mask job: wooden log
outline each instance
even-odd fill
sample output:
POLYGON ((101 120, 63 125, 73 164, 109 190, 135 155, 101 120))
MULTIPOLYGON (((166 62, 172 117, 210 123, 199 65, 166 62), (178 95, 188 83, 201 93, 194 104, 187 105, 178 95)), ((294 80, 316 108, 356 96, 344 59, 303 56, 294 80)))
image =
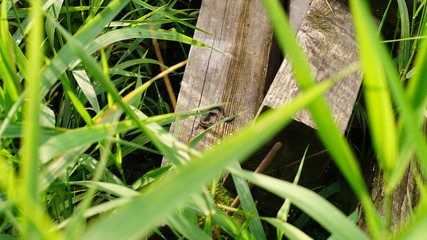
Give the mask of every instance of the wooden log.
MULTIPOLYGON (((357 45, 352 24, 351 14, 346 3, 338 0, 328 0, 333 10, 333 12, 324 0, 313 0, 305 17, 302 22, 297 34, 297 37, 307 57, 311 67, 313 76, 319 81, 327 79, 336 75, 336 74, 350 65, 358 61, 357 49, 357 45)), ((339 128, 343 133, 346 128, 361 84, 361 72, 356 72, 347 76, 326 93, 326 98, 333 112, 334 116, 339 128)), ((291 65, 289 61, 285 59, 262 104, 262 108, 276 108, 291 101, 300 91, 293 77, 291 65)), ((296 115, 294 119, 311 127, 315 128, 315 124, 311 118, 308 111, 303 111, 296 115)))
MULTIPOLYGON (((193 46, 190 51, 189 58, 193 59, 186 67, 178 99, 177 112, 220 103, 229 103, 223 107, 225 116, 246 112, 232 121, 224 123, 214 128, 199 143, 196 148, 202 149, 224 136, 228 135, 254 118, 266 92, 266 85, 270 70, 274 71, 269 64, 272 60, 272 41, 273 35, 272 28, 264 10, 261 0, 217 0, 213 1, 203 1, 197 23, 197 27, 208 33, 196 31, 193 38, 214 47, 212 49, 193 46)), ((200 124, 200 117, 183 120, 178 122, 178 132, 176 133, 181 141, 188 142, 200 133, 205 130, 200 124)), ((279 58, 277 66, 281 62, 279 58)))

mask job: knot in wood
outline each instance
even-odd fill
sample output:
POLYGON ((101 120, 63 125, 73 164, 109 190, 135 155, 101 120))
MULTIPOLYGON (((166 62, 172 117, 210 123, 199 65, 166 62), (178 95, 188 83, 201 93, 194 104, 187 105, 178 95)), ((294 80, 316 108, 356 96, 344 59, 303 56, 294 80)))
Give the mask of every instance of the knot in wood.
MULTIPOLYGON (((219 106, 217 107, 211 108, 208 113, 204 114, 200 117, 199 125, 203 128, 206 129, 212 126, 222 120, 226 118, 225 113, 223 107, 219 106)), ((226 121, 231 121, 232 119, 228 120, 226 121)))

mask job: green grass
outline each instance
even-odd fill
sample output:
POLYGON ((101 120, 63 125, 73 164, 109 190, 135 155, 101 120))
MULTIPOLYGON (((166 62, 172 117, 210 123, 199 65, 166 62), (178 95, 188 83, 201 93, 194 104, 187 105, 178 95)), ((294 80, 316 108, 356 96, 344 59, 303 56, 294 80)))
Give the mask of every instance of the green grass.
POLYGON ((315 83, 304 55, 297 44, 284 12, 275 0, 263 1, 275 27, 278 42, 293 65, 296 78, 303 92, 289 104, 277 110, 265 112, 254 124, 250 124, 208 150, 200 152, 180 142, 168 132, 168 125, 178 119, 193 117, 197 111, 172 113, 162 78, 167 74, 173 79, 181 79, 190 44, 209 47, 188 37, 195 28, 196 9, 179 1, 144 1, 140 0, 84 1, 50 1, 41 6, 39 2, 1 1, 0 17, 0 239, 142 239, 153 234, 169 239, 162 225, 167 225, 172 238, 210 239, 214 236, 231 239, 266 239, 271 237, 264 227, 267 223, 289 239, 310 239, 309 235, 285 220, 291 203, 313 219, 337 239, 422 239, 424 226, 427 220, 424 178, 427 174, 427 147, 423 126, 427 101, 426 82, 427 47, 424 43, 425 6, 419 3, 413 12, 418 18, 411 19, 404 1, 400 1, 399 50, 393 60, 379 35, 364 1, 352 0, 350 4, 354 19, 364 75, 363 86, 368 126, 377 160, 385 176, 386 199, 390 199, 413 156, 420 166, 418 185, 421 196, 419 205, 407 221, 400 223, 398 233, 390 230, 391 208, 387 208, 386 219, 382 219, 376 211, 363 177, 360 164, 347 139, 341 135, 322 96, 335 83, 336 79, 315 83), (358 198, 365 213, 369 236, 338 208, 315 192, 292 183, 241 169, 239 164, 276 135, 291 121, 294 114, 305 107, 309 108, 318 128, 319 136, 343 176, 358 198), (221 203, 215 202, 215 187, 223 172, 232 172, 243 208, 236 211, 238 221, 224 213, 221 203), (277 218, 260 217, 246 180, 287 200, 277 218), (143 163, 166 156, 173 165, 149 171, 134 182, 129 182, 123 166, 127 158, 136 152, 143 163), (151 39, 163 40, 165 64, 157 59, 151 39))

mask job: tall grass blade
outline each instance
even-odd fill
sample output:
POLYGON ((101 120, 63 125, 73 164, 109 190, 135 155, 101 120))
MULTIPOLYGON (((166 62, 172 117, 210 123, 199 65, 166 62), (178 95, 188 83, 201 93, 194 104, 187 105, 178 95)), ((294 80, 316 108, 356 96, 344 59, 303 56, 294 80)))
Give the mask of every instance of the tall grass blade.
POLYGON ((362 63, 365 77, 363 82, 367 108, 368 120, 370 127, 373 140, 373 144, 378 157, 379 164, 385 171, 386 178, 389 178, 391 172, 396 165, 397 151, 397 141, 395 120, 391 98, 387 81, 387 77, 395 77, 397 74, 387 73, 383 63, 383 59, 384 55, 380 55, 379 51, 384 51, 384 46, 380 45, 380 42, 376 34, 371 34, 376 32, 372 18, 368 13, 367 8, 359 1, 357 4, 352 2, 355 27, 359 43, 360 52, 360 56, 362 63))
POLYGON ((0 138, 17 138, 21 136, 22 136, 22 132, 20 126, 17 125, 12 123, 14 117, 20 107, 21 107, 24 100, 24 95, 22 94, 9 110, 9 111, 6 116, 1 122, 0 120, 0 138))
MULTIPOLYGON (((285 199, 284 203, 283 204, 279 210, 277 214, 277 219, 281 220, 283 222, 287 222, 287 220, 292 202, 288 199, 285 199)), ((307 151, 308 151, 308 147, 307 147, 302 158, 298 168, 297 173, 294 179, 293 184, 298 184, 302 171, 307 151)), ((284 232, 279 228, 281 227, 277 228, 277 239, 282 239, 284 232)), ((283 227, 287 229, 290 226, 284 225, 283 227)))
MULTIPOLYGON (((235 186, 243 209, 246 215, 246 220, 248 223, 250 229, 255 238, 261 240, 266 238, 260 218, 253 198, 249 187, 247 182, 243 179, 237 176, 233 175, 232 174, 232 178, 235 186)), ((241 170, 241 166, 238 162, 234 162, 232 165, 233 169, 241 170)))
POLYGON ((2 80, 3 86, 3 92, 4 96, 2 96, 3 100, 2 106, 6 112, 10 109, 14 102, 16 102, 19 97, 20 91, 20 84, 18 80, 18 76, 16 72, 15 65, 15 61, 13 41, 10 36, 9 32, 9 28, 8 21, 6 17, 6 1, 1 2, 0 17, 0 56, 0 76, 2 80))
MULTIPOLYGON (((401 39, 404 39, 410 37, 410 25, 408 9, 405 0, 397 0, 398 6, 399 6, 400 26, 400 34, 401 39)), ((409 61, 411 52, 411 48, 410 41, 402 41, 399 45, 398 65, 399 71, 403 71, 407 66, 407 65, 411 63, 409 61)))
POLYGON ((167 220, 168 225, 179 231, 182 234, 188 239, 195 239, 206 240, 213 239, 208 235, 204 232, 195 224, 189 221, 189 220, 179 213, 175 213, 168 217, 167 220))
MULTIPOLYGON (((161 14, 167 18, 177 20, 175 21, 186 26, 205 33, 208 33, 203 30, 196 27, 190 24, 175 17, 166 11, 158 11, 159 14, 161 14)), ((139 0, 133 0, 135 3, 153 11, 157 10, 156 9, 156 8, 150 5, 143 1, 139 0)))
POLYGON ((93 86, 90 81, 89 77, 86 72, 85 70, 76 70, 72 71, 73 75, 81 90, 97 114, 100 110, 100 106, 93 86))
POLYGON ((30 19, 34 22, 27 42, 27 52, 29 60, 26 68, 28 71, 26 76, 28 93, 28 99, 25 106, 25 121, 23 130, 24 134, 23 141, 23 155, 21 165, 22 173, 21 171, 22 184, 20 187, 20 195, 19 204, 22 210, 23 224, 23 229, 22 234, 24 238, 39 239, 63 239, 57 232, 50 232, 51 224, 42 209, 39 188, 39 166, 40 162, 38 149, 41 143, 41 132, 39 128, 40 106, 41 99, 40 92, 41 83, 40 72, 43 60, 43 50, 42 46, 43 36, 43 26, 41 6, 39 1, 31 1, 30 19))
POLYGON ((64 74, 59 77, 61 81, 63 87, 66 94, 72 103, 77 112, 78 112, 87 125, 91 126, 93 122, 91 117, 89 113, 86 109, 84 105, 80 100, 75 94, 71 87, 70 82, 67 76, 64 74))
POLYGON ((23 183, 21 187, 21 202, 24 225, 23 236, 27 238, 40 239, 44 238, 43 229, 40 228, 41 219, 39 219, 41 211, 39 191, 38 193, 39 185, 38 177, 39 171, 39 154, 38 150, 40 143, 39 117, 40 111, 40 103, 41 99, 39 95, 40 83, 39 71, 42 65, 42 53, 41 49, 43 34, 41 8, 39 0, 32 3, 32 9, 30 13, 31 18, 34 22, 33 28, 29 35, 28 44, 28 57, 29 61, 27 67, 29 75, 26 77, 28 85, 28 100, 25 107, 25 111, 24 136, 23 140, 24 152, 21 165, 22 169, 22 175, 23 183))
POLYGON ((277 230, 283 233, 288 239, 295 240, 311 240, 312 238, 305 233, 303 231, 288 223, 276 218, 263 218, 263 220, 269 223, 274 226, 277 230))
POLYGON ((255 240, 256 238, 245 228, 239 223, 231 217, 219 210, 216 210, 212 216, 213 222, 216 224, 234 239, 239 240, 255 240))
POLYGON ((239 176, 283 198, 289 198, 293 203, 296 206, 312 217, 314 219, 321 225, 340 239, 356 239, 354 240, 368 239, 368 237, 338 209, 326 200, 315 193, 309 190, 294 184, 290 183, 264 175, 250 172, 244 170, 242 171, 237 171, 230 168, 230 172, 239 176))
POLYGON ((104 182, 86 181, 73 181, 69 182, 70 185, 74 185, 87 187, 91 187, 99 191, 102 191, 113 195, 119 197, 134 197, 139 195, 139 192, 133 190, 125 186, 123 186, 116 184, 104 182))
MULTIPOLYGON (((407 91, 407 95, 409 96, 411 105, 413 107, 416 119, 420 125, 424 118, 424 113, 427 103, 427 96, 426 92, 427 86, 427 81, 424 80, 427 75, 427 42, 423 41, 414 64, 416 67, 414 77, 409 80, 407 91)), ((422 34, 424 37, 427 33, 427 31, 424 31, 422 34)))

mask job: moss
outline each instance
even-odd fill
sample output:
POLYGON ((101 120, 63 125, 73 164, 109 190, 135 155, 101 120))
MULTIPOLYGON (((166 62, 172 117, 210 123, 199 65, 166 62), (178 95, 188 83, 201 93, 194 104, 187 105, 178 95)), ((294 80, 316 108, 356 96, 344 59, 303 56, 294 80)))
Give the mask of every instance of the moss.
POLYGON ((371 188, 372 187, 373 187, 379 182, 379 178, 378 177, 374 177, 372 180, 371 188))
POLYGON ((330 18, 333 17, 333 14, 329 9, 325 12, 314 8, 308 13, 306 18, 310 21, 313 28, 316 28, 328 33, 333 34, 331 35, 336 34, 336 30, 332 23, 331 22, 330 18))
MULTIPOLYGON (((217 187, 214 198, 215 205, 216 204, 220 206, 218 208, 223 211, 226 212, 226 210, 220 207, 222 205, 227 206, 231 206, 231 205, 235 198, 235 194, 234 194, 230 192, 221 184, 220 183, 217 187)), ((239 213, 240 212, 237 212, 231 217, 239 223, 242 224, 245 222, 245 217, 244 215, 239 213)), ((238 209, 243 211, 241 207, 239 205, 238 209)))
POLYGON ((234 197, 232 193, 231 193, 220 184, 217 187, 214 198, 215 203, 230 206, 233 201, 235 197, 234 197))

